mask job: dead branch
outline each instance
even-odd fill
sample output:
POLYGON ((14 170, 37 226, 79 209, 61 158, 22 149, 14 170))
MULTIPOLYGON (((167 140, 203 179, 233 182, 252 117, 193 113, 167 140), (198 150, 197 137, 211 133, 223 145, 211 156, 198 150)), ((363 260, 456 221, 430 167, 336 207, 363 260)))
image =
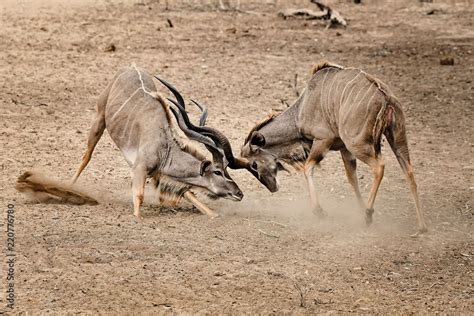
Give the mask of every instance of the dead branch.
POLYGON ((275 225, 286 228, 287 227, 288 227, 287 225, 271 220, 265 220, 251 219, 245 218, 243 219, 250 222, 254 222, 267 223, 275 225))
POLYGON ((297 292, 300 303, 300 307, 306 308, 307 306, 306 298, 309 291, 309 287, 306 284, 298 282, 298 280, 294 277, 290 279, 293 281, 293 286, 297 292))
POLYGON ((302 17, 308 20, 319 19, 324 19, 326 15, 326 13, 322 12, 317 12, 313 10, 304 8, 300 9, 295 9, 289 8, 279 12, 278 15, 286 19, 286 18, 297 17, 302 17))
POLYGON ((331 23, 332 24, 338 24, 343 26, 347 26, 347 22, 345 20, 339 12, 324 4, 320 1, 316 0, 310 0, 312 4, 316 4, 321 11, 326 12, 327 12, 327 16, 331 23))
POLYGON ((317 5, 320 11, 318 12, 314 11, 310 9, 303 8, 299 9, 292 9, 290 8, 279 12, 278 15, 284 18, 297 17, 302 17, 308 20, 318 19, 329 20, 331 25, 338 25, 347 26, 347 23, 340 13, 337 11, 317 0, 310 0, 310 2, 317 5))

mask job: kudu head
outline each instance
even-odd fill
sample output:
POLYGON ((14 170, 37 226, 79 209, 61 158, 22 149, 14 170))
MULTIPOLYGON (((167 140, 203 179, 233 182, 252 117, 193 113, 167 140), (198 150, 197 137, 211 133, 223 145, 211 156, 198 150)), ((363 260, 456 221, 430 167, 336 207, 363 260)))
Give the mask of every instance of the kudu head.
POLYGON ((259 181, 271 192, 277 192, 279 189, 279 184, 277 178, 278 171, 283 170, 288 171, 276 156, 269 151, 263 148, 266 142, 264 137, 259 131, 252 131, 241 150, 241 156, 249 161, 252 169, 256 170, 257 175, 256 176, 259 181))
POLYGON ((223 198, 237 201, 241 201, 243 197, 243 193, 234 181, 224 173, 222 169, 208 160, 204 160, 201 164, 199 175, 191 178, 184 179, 184 182, 201 188, 205 190, 207 195, 211 198, 223 198))
MULTIPOLYGON (((200 178, 192 180, 190 184, 200 186, 208 191, 208 195, 212 198, 225 198, 238 201, 242 200, 243 194, 238 186, 228 173, 226 168, 229 164, 226 158, 225 150, 216 139, 224 138, 227 140, 224 135, 215 135, 208 132, 196 131, 187 114, 185 108, 185 103, 183 98, 176 88, 159 77, 155 76, 155 78, 165 85, 173 94, 177 100, 168 99, 177 109, 177 110, 170 106, 170 109, 177 121, 179 127, 189 139, 202 143, 212 153, 213 161, 204 160, 201 165, 200 178)), ((198 102, 192 101, 201 109, 202 113, 200 120, 200 124, 204 125, 207 117, 207 110, 196 103, 198 102)))

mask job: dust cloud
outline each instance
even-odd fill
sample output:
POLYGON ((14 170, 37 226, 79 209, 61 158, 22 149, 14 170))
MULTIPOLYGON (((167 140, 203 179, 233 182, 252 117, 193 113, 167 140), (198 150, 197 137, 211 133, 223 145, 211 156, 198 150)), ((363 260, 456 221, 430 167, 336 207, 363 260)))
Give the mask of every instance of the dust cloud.
POLYGON ((15 188, 26 195, 31 202, 42 203, 53 203, 66 204, 81 205, 85 204, 92 205, 97 205, 98 201, 88 192, 83 188, 78 185, 59 180, 39 169, 35 169, 24 172, 18 179, 15 188))

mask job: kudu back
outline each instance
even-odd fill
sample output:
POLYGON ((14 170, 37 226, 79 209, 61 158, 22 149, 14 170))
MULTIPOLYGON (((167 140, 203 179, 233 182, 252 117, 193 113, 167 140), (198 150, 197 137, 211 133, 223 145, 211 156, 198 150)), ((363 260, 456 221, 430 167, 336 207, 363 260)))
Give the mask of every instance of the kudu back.
POLYGON ((178 139, 172 128, 171 118, 167 103, 157 91, 152 76, 133 65, 121 70, 116 74, 111 82, 100 96, 97 105, 97 113, 89 134, 87 148, 80 166, 72 181, 75 182, 90 160, 94 149, 106 128, 113 141, 119 148, 132 171, 132 185, 134 209, 134 215, 140 218, 140 206, 143 202, 146 177, 152 177, 160 191, 160 202, 170 202, 175 205, 183 196, 203 211, 211 215, 215 215, 210 209, 196 199, 192 191, 197 190, 213 198, 221 197, 236 200, 242 200, 243 194, 237 185, 220 167, 216 166, 195 150, 184 144, 178 139))
POLYGON ((257 169, 260 181, 272 192, 278 191, 276 179, 277 173, 284 164, 288 164, 304 172, 315 214, 323 214, 314 184, 312 175, 315 166, 321 162, 329 150, 336 150, 340 151, 348 179, 354 191, 361 208, 365 209, 367 223, 371 224, 375 198, 384 173, 384 163, 381 153, 381 137, 385 136, 407 178, 415 203, 418 221, 418 232, 421 233, 427 230, 410 161, 403 109, 399 102, 381 81, 359 69, 343 67, 332 63, 324 62, 314 67, 312 77, 301 95, 294 104, 277 116, 270 116, 259 123, 250 131, 241 150, 241 156, 249 160, 249 164, 257 169), (356 173, 356 158, 370 166, 375 176, 368 197, 367 206, 362 200, 356 173))

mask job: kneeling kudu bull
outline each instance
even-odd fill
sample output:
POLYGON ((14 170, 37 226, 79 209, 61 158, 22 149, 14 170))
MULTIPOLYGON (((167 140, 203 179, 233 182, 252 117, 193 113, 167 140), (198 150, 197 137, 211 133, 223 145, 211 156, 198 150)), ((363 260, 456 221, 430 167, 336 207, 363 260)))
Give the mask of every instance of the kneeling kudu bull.
MULTIPOLYGON (((166 102, 157 92, 153 79, 150 75, 133 65, 117 73, 112 81, 101 95, 97 104, 97 114, 89 134, 87 149, 85 153, 81 164, 73 179, 74 183, 90 160, 94 149, 106 127, 112 139, 119 148, 132 170, 132 184, 134 211, 135 216, 140 217, 140 207, 143 201, 146 178, 152 177, 160 191, 160 202, 169 202, 175 205, 183 196, 200 210, 211 215, 215 214, 198 200, 190 190, 198 189, 212 198, 221 197, 240 201, 243 195, 236 183, 230 178, 222 165, 218 165, 207 160, 204 156, 188 146, 184 145, 177 139, 172 130, 170 116, 166 102)), ((222 155, 209 138, 202 136, 193 138, 205 144, 207 148, 211 150, 215 159, 222 155)), ((182 118, 173 110, 179 123, 182 118)), ((184 126, 181 121, 180 128, 184 126)))
POLYGON ((258 124, 249 132, 241 151, 241 156, 248 159, 252 168, 256 169, 260 179, 265 179, 264 185, 272 192, 279 190, 276 180, 277 173, 282 167, 282 162, 287 163, 304 172, 310 195, 314 212, 321 215, 322 211, 314 185, 312 175, 314 167, 320 163, 329 150, 340 150, 347 176, 361 208, 365 209, 367 225, 371 223, 375 198, 384 173, 384 163, 381 156, 381 137, 385 136, 405 175, 415 201, 418 221, 418 232, 422 233, 427 231, 410 160, 406 134, 404 113, 399 102, 382 82, 359 69, 343 67, 326 62, 314 67, 313 74, 304 91, 294 104, 277 116, 271 116, 258 124), (366 206, 362 200, 356 173, 356 158, 370 166, 375 175, 366 206))

